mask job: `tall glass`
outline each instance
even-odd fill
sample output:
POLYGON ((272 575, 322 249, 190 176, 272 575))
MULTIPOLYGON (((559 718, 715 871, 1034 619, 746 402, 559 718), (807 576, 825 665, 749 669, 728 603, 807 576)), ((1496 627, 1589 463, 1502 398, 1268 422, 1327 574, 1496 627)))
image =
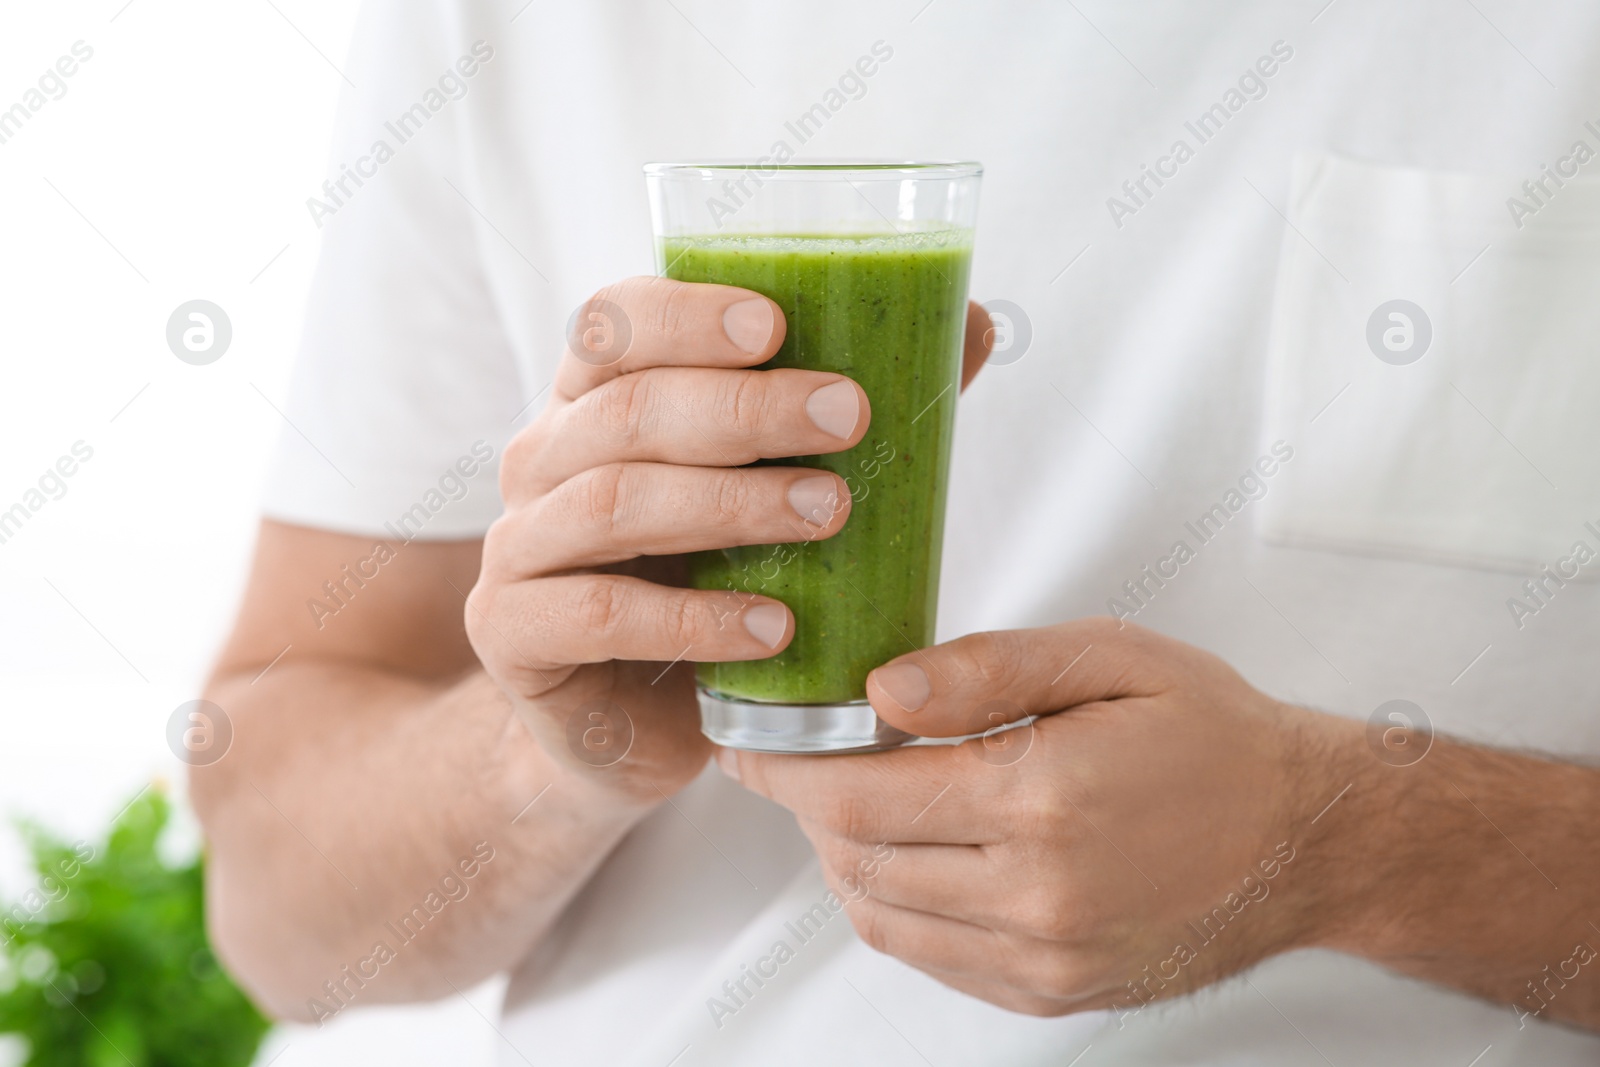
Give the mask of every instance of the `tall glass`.
POLYGON ((763 162, 647 165, 659 272, 678 280, 736 285, 773 298, 788 319, 783 347, 763 368, 790 367, 844 373, 862 386, 871 404, 871 426, 859 445, 841 453, 768 461, 823 469, 841 475, 851 494, 849 519, 832 538, 697 553, 690 566, 694 587, 764 595, 787 603, 796 618, 796 635, 784 651, 766 660, 700 664, 697 675, 704 734, 729 747, 778 752, 860 751, 902 744, 909 736, 882 723, 865 701, 864 678, 877 665, 933 642, 949 459, 962 356, 969 272, 981 171, 977 163, 857 163, 782 165, 763 162))

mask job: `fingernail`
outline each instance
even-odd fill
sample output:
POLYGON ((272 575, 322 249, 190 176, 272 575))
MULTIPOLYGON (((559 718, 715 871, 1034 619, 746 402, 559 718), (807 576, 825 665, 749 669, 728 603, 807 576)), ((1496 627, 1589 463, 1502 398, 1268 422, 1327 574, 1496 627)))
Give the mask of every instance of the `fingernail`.
POLYGON ((716 760, 720 770, 727 776, 736 782, 740 780, 738 756, 732 749, 719 747, 716 756, 716 760))
POLYGON ((782 640, 787 629, 788 616, 786 608, 778 604, 765 603, 750 606, 743 612, 745 625, 749 633, 768 648, 776 648, 782 640))
POLYGON ((927 702, 931 693, 931 687, 926 673, 916 664, 909 662, 901 662, 877 669, 871 674, 877 685, 886 695, 907 712, 916 712, 927 702))
POLYGON ((860 404, 855 385, 848 381, 839 381, 813 391, 808 398, 805 405, 807 414, 818 428, 836 437, 847 439, 853 432, 860 418, 860 404))
POLYGON ((763 352, 771 338, 774 325, 774 318, 770 303, 764 299, 756 298, 733 303, 725 311, 723 317, 724 330, 728 338, 743 351, 753 355, 763 352))
POLYGON ((787 499, 795 511, 805 520, 819 526, 826 526, 838 507, 839 497, 837 484, 834 478, 828 475, 819 475, 801 479, 792 484, 787 493, 787 499))

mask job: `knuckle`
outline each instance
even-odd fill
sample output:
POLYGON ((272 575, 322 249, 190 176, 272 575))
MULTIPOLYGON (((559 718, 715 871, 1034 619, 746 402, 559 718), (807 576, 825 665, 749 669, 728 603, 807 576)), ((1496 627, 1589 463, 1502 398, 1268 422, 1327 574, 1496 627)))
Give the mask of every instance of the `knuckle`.
POLYGON ((495 617, 506 613, 502 595, 504 588, 481 580, 469 594, 463 608, 466 636, 487 674, 508 691, 526 697, 543 689, 538 671, 523 657, 509 646, 506 634, 515 628, 515 619, 495 617))
POLYGON ((587 405, 592 423, 608 442, 626 449, 634 447, 641 437, 644 425, 649 413, 649 392, 647 374, 622 374, 592 392, 587 405))
POLYGON ((668 340, 680 337, 686 332, 693 319, 695 290, 687 285, 669 282, 662 285, 663 279, 653 279, 656 291, 650 324, 656 335, 668 340))
MULTIPOLYGON (((492 572, 504 575, 504 567, 513 559, 518 541, 514 528, 516 512, 507 511, 493 522, 485 533, 482 553, 484 577, 492 572)), ((479 591, 485 588, 485 579, 481 577, 479 582, 467 599, 469 621, 478 614, 470 609, 474 603, 473 597, 480 595, 479 591)))
POLYGON ((1110 654, 1119 662, 1127 666, 1138 665, 1143 669, 1159 669, 1163 659, 1162 637, 1153 631, 1134 623, 1105 616, 1082 620, 1083 628, 1082 637, 1098 649, 1110 654))
POLYGON ((887 954, 891 952, 891 936, 889 930, 888 914, 887 909, 864 899, 848 910, 852 926, 861 941, 876 951, 887 954))
POLYGON ((1048 788, 1027 789, 1018 799, 1015 815, 1022 840, 1030 841, 1057 841, 1067 836, 1068 825, 1074 822, 1076 815, 1072 801, 1053 784, 1048 788))
MULTIPOLYGON (((584 303, 580 310, 584 313, 604 312, 612 308, 621 308, 625 310, 637 302, 639 291, 656 279, 639 276, 620 280, 604 285, 595 291, 584 303)), ((588 321, 586 314, 579 317, 580 322, 588 321)))
POLYGON ((1017 675, 1019 666, 1019 653, 1017 637, 1013 631, 988 631, 970 635, 955 643, 950 649, 956 671, 960 673, 965 681, 986 686, 1000 685, 1017 675))
POLYGON ((1020 892, 1014 899, 1013 912, 1016 920, 1023 930, 1040 939, 1051 941, 1068 941, 1076 931, 1077 914, 1064 893, 1049 886, 1037 886, 1020 892))
MULTIPOLYGON (((595 324, 611 322, 620 309, 626 308, 633 300, 641 279, 627 279, 601 287, 585 300, 573 314, 566 343, 569 354, 585 360, 601 353, 593 344, 589 332, 595 324)), ((620 311, 624 317, 627 311, 620 311)))
POLYGON ((488 640, 491 614, 495 609, 496 596, 493 590, 481 581, 469 592, 463 606, 465 631, 469 641, 487 667, 496 656, 496 651, 488 640))
POLYGON ((821 821, 833 834, 846 840, 864 840, 870 836, 875 820, 869 803, 858 796, 846 794, 832 798, 824 804, 821 821))
POLYGON ((746 438, 758 436, 770 421, 770 400, 766 382, 758 372, 743 372, 735 375, 725 387, 720 403, 726 428, 737 436, 746 438))
POLYGON ((813 846, 824 868, 841 878, 853 874, 857 858, 858 849, 846 839, 826 832, 812 837, 813 846))
POLYGON ((673 596, 663 608, 662 628, 666 636, 675 643, 681 643, 687 646, 692 645, 700 635, 703 617, 699 600, 691 593, 686 591, 673 596))
POLYGON ((619 281, 604 285, 593 292, 584 302, 580 310, 584 312, 591 312, 604 307, 609 304, 621 304, 627 300, 627 290, 629 286, 629 281, 619 281))
POLYGON ((618 625, 625 607, 625 599, 621 585, 605 577, 598 577, 583 584, 573 599, 569 612, 569 622, 584 634, 609 635, 618 625))
POLYGON ((1089 984, 1088 976, 1073 953, 1049 949, 1032 952, 1032 959, 1029 968, 1029 985, 1030 990, 1045 997, 1060 1000, 1071 1000, 1086 992, 1089 984))
POLYGON ((731 471, 716 476, 707 503, 710 518, 719 525, 730 525, 739 521, 745 514, 749 506, 750 493, 748 475, 738 471, 731 471))
POLYGON ((626 507, 626 467, 621 464, 608 464, 588 470, 568 481, 566 490, 571 516, 598 536, 610 535, 621 525, 626 507))
POLYGON ((544 419, 539 419, 522 429, 508 442, 503 451, 499 480, 502 498, 509 501, 519 499, 523 494, 520 490, 520 485, 538 466, 547 442, 547 432, 544 419))

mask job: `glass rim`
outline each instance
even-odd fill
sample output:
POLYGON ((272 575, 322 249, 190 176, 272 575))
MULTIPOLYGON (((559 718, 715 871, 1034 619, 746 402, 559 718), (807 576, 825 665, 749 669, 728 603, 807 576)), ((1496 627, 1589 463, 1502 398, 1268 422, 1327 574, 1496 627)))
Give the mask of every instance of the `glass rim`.
POLYGON ((978 161, 918 161, 847 159, 797 163, 777 163, 764 160, 734 159, 691 162, 652 162, 644 164, 643 170, 647 178, 696 178, 707 180, 727 174, 759 173, 765 180, 782 176, 793 178, 809 177, 815 179, 853 175, 859 180, 951 180, 981 176, 984 168, 978 161))

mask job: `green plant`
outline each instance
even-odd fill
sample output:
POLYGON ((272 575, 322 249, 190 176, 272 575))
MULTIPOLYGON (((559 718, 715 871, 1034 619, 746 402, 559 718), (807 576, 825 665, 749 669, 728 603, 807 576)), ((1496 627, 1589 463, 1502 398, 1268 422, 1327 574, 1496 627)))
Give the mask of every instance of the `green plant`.
POLYGON ((18 825, 30 849, 40 885, 0 911, 0 1033, 21 1035, 29 1045, 28 1067, 247 1067, 271 1025, 220 968, 207 943, 204 926, 202 858, 174 866, 163 861, 156 847, 170 816, 170 804, 158 789, 149 789, 136 796, 110 827, 103 845, 68 844, 36 824, 18 825))

